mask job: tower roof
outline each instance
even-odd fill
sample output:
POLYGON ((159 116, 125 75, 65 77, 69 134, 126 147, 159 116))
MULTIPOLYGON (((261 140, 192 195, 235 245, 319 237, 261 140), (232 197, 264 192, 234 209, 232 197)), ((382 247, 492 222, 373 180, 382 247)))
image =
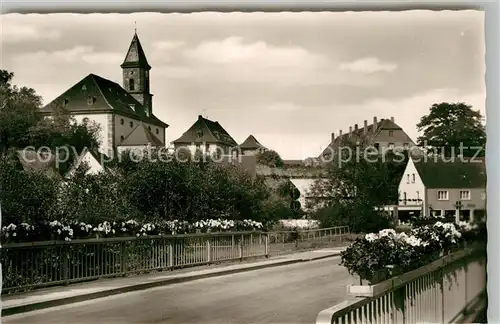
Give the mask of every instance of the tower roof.
POLYGON ((147 59, 139 39, 137 33, 134 33, 134 35, 130 45, 124 61, 121 66, 122 68, 133 67, 144 67, 148 69, 148 71, 152 67, 148 64, 147 59))

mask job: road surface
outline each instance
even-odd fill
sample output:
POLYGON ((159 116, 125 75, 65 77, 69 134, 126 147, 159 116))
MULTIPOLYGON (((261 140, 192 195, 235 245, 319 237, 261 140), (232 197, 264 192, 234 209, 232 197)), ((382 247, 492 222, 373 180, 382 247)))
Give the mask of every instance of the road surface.
POLYGON ((320 311, 341 302, 346 299, 346 285, 352 283, 351 277, 343 267, 339 266, 339 257, 319 260, 205 279, 108 297, 85 302, 1 318, 4 324, 56 323, 95 324, 103 323, 112 324, 134 324, 157 323, 180 324, 202 324, 299 323, 315 323, 315 318, 320 311))

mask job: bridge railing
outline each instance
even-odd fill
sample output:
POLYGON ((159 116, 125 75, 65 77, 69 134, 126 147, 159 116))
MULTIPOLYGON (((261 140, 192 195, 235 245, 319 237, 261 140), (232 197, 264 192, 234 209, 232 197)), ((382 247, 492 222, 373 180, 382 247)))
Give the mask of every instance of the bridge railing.
POLYGON ((318 314, 316 324, 365 323, 442 323, 471 322, 467 318, 485 309, 486 305, 486 251, 484 246, 465 249, 446 256, 428 265, 372 286, 365 293, 365 297, 358 297, 324 310, 318 314))
MULTIPOLYGON (((3 278, 2 292, 6 293, 29 290, 35 288, 86 281, 99 278, 123 276, 135 273, 142 273, 235 260, 241 260, 253 257, 267 257, 271 254, 279 253, 282 244, 275 242, 275 238, 286 238, 286 232, 271 233, 251 231, 253 232, 190 234, 168 236, 164 235, 133 237, 125 237, 82 239, 68 241, 49 241, 3 244, 0 255, 3 278)), ((323 240, 329 242, 346 233, 344 229, 329 229, 305 231, 298 232, 301 240, 314 239, 323 240)))

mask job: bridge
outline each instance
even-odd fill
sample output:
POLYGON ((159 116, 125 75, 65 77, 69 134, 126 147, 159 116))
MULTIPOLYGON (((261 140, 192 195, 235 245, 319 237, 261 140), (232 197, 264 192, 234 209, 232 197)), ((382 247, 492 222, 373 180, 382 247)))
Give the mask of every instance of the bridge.
POLYGON ((65 306, 4 317, 1 321, 6 324, 30 324, 41 323, 64 324, 68 323, 89 324, 101 323, 114 324, 164 323, 172 324, 213 323, 249 324, 254 323, 313 323, 319 311, 333 304, 342 302, 347 299, 345 286, 353 281, 343 266, 339 266, 339 256, 320 260, 294 264, 199 280, 141 291, 122 294, 65 306))

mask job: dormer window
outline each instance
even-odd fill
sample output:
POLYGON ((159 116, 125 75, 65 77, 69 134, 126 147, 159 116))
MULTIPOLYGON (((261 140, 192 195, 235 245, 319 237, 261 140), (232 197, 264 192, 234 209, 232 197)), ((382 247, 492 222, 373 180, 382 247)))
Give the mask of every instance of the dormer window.
POLYGON ((81 89, 83 91, 87 90, 87 89, 86 85, 83 85, 81 89))
POLYGON ((198 130, 197 133, 198 138, 201 138, 203 135, 203 131, 202 130, 198 130))
POLYGON ((63 102, 63 106, 65 106, 69 103, 69 99, 67 98, 65 98, 63 102))
POLYGON ((89 106, 94 104, 96 101, 96 97, 90 96, 88 96, 87 99, 87 103, 89 106))

